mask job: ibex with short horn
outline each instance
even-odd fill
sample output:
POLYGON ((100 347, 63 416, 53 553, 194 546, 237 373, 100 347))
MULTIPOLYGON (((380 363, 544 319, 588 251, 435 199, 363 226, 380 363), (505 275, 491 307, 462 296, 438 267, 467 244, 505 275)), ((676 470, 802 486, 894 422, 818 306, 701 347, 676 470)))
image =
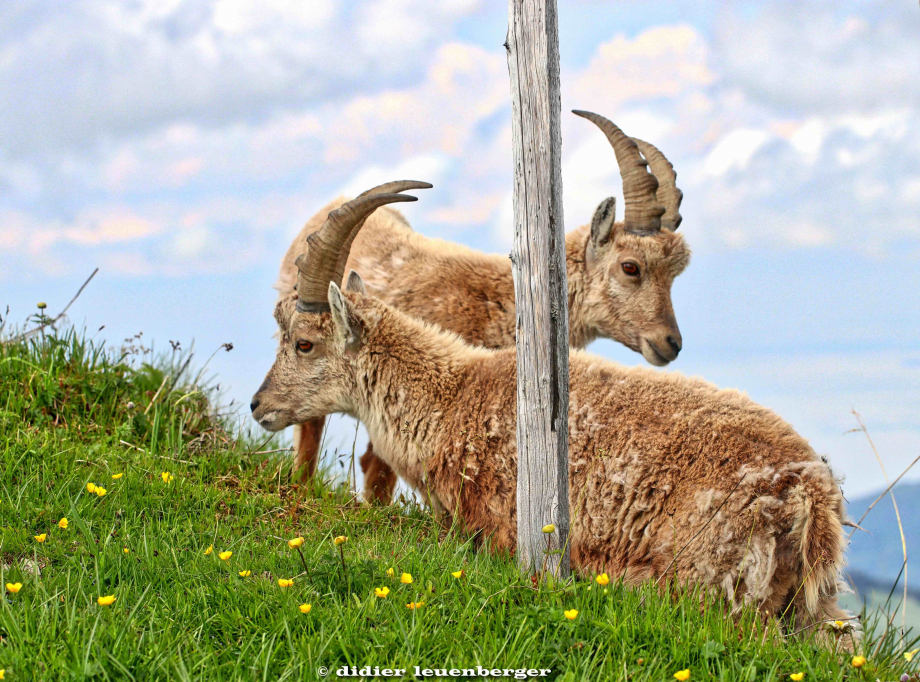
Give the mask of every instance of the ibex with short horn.
MULTIPOLYGON (((656 147, 640 140, 631 141, 612 122, 594 113, 577 111, 600 128, 612 146, 622 175, 626 209, 624 223, 615 223, 615 198, 607 198, 597 208, 591 223, 569 233, 566 240, 571 345, 579 349, 598 337, 609 337, 642 354, 650 364, 664 365, 676 358, 683 345, 670 298, 671 282, 686 268, 691 253, 676 231, 681 221, 679 210, 682 197, 672 165, 656 147)), ((371 215, 353 244, 347 267, 358 271, 372 295, 415 317, 461 335, 467 342, 489 348, 514 347, 516 321, 511 263, 506 256, 489 255, 415 233, 400 213, 385 208, 371 215)), ((278 285, 281 300, 292 295, 297 274, 296 259, 302 256, 309 236, 321 227, 328 213, 346 202, 342 197, 323 208, 308 222, 285 256, 278 285)), ((390 501, 396 481, 393 471, 374 455, 371 443, 361 459, 367 500, 390 501)), ((308 476, 315 470, 324 417, 296 426, 297 463, 308 476)), ((431 185, 409 181, 376 188, 370 192, 422 189, 431 185)))
MULTIPOLYGON (((721 390, 705 381, 639 367, 627 368, 579 350, 570 356, 569 453, 571 565, 580 574, 605 572, 631 583, 657 578, 701 583, 736 604, 752 601, 766 616, 786 616, 795 629, 845 617, 836 602, 838 573, 843 565, 845 511, 841 491, 831 471, 803 438, 778 416, 735 390, 721 390)), ((464 528, 489 538, 494 549, 514 551, 516 540, 516 350, 492 350, 469 345, 457 335, 417 319, 367 293, 357 273, 350 274, 345 294, 340 287, 350 245, 367 216, 380 205, 414 198, 386 192, 361 197, 332 211, 320 230, 310 237, 308 256, 300 261, 297 295, 278 302, 275 313, 281 335, 276 359, 252 403, 254 419, 272 432, 327 414, 343 411, 364 422, 378 455, 413 487, 428 492, 434 505, 449 511, 464 528)), ((657 231, 660 215, 652 211, 632 215, 635 230, 657 231)))

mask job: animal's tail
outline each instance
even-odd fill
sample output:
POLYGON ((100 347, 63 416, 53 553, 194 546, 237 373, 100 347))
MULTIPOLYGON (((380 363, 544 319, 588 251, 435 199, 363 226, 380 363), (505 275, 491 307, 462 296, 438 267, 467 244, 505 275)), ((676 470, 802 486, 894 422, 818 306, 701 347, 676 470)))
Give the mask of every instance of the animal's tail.
POLYGON ((792 507, 792 537, 796 539, 802 564, 802 570, 799 583, 794 589, 803 591, 807 612, 822 618, 827 617, 819 611, 819 602, 822 596, 831 597, 837 593, 838 576, 844 565, 844 554, 846 542, 842 524, 846 517, 843 496, 837 483, 833 478, 826 466, 819 462, 807 464, 800 473, 800 481, 791 491, 787 501, 792 507))

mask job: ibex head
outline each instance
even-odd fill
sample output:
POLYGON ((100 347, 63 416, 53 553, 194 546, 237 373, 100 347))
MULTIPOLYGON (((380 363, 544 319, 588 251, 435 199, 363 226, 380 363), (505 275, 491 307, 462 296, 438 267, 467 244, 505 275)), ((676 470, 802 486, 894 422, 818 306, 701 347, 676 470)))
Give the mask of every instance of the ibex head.
MULTIPOLYGON (((275 362, 251 402, 252 415, 262 427, 270 431, 279 431, 290 425, 335 412, 352 412, 352 406, 346 403, 354 381, 350 366, 350 356, 359 346, 362 325, 368 322, 368 318, 359 319, 337 284, 342 280, 352 242, 368 216, 379 207, 389 203, 415 201, 415 197, 398 194, 407 189, 431 188, 431 184, 412 181, 399 181, 373 188, 331 212, 320 229, 308 237, 308 253, 297 258, 298 277, 297 296, 281 300, 276 306, 275 316, 281 334, 275 362)), ((356 274, 345 288, 363 291, 363 284, 356 274)), ((373 315, 373 308, 366 314, 373 315)))
POLYGON ((574 111, 578 115, 595 123, 606 135, 614 150, 622 177, 625 202, 625 220, 621 223, 615 222, 615 197, 610 197, 601 202, 593 216, 584 254, 584 299, 581 303, 587 336, 613 337, 643 355, 650 364, 662 366, 675 359, 682 348, 682 338, 674 315, 670 292, 673 281, 688 265, 691 252, 676 230, 682 220, 678 211, 683 193, 676 187, 676 175, 671 164, 659 150, 649 143, 627 137, 615 124, 603 117, 589 112, 574 111))

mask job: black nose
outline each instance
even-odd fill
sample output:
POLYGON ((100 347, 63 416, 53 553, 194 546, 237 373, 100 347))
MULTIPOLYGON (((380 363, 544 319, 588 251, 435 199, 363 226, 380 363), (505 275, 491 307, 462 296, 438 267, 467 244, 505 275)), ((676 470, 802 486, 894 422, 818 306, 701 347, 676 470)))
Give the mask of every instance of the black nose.
POLYGON ((254 397, 250 405, 251 412, 253 412, 257 409, 260 404, 260 400, 256 397, 254 397))
POLYGON ((681 340, 672 336, 668 336, 667 339, 668 342, 671 347, 676 355, 681 351, 682 347, 681 340))

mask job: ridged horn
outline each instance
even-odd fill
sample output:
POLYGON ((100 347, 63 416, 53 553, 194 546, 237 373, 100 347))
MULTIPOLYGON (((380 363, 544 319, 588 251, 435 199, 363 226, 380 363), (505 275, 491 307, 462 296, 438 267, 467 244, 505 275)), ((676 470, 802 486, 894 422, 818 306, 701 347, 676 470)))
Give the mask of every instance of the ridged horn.
POLYGON ((389 203, 417 201, 416 197, 393 193, 375 193, 354 199, 331 211, 321 228, 307 237, 308 249, 307 254, 299 256, 295 263, 298 269, 298 298, 297 309, 301 312, 328 312, 328 287, 331 280, 340 285, 343 278, 345 265, 352 241, 367 217, 376 209, 389 203))
MULTIPOLYGON (((400 181, 393 181, 379 185, 361 193, 358 198, 374 195, 383 194, 396 194, 412 189, 424 189, 433 188, 432 184, 422 181, 402 180, 400 181)), ((352 243, 363 226, 364 219, 356 224, 352 230, 350 235, 343 243, 339 253, 339 260, 337 264, 337 272, 344 274, 352 243)), ((337 284, 341 284, 341 277, 337 284)))
POLYGON ((412 189, 426 189, 434 187, 430 183, 419 181, 403 180, 401 181, 395 181, 379 185, 360 194, 359 197, 375 194, 388 193, 398 193, 412 189))
POLYGON ((635 142, 624 134, 612 121, 592 112, 574 110, 573 113, 592 122, 600 128, 607 138, 614 150, 622 179, 625 203, 625 213, 624 226, 627 232, 640 235, 651 235, 661 230, 661 217, 666 211, 658 202, 656 194, 658 182, 655 176, 648 171, 648 164, 641 154, 635 142))
POLYGON ((673 232, 677 230, 682 220, 679 209, 684 194, 676 185, 676 173, 673 166, 661 151, 653 145, 637 138, 632 138, 647 161, 652 172, 657 178, 659 186, 656 194, 659 202, 666 209, 661 218, 661 228, 673 232))

